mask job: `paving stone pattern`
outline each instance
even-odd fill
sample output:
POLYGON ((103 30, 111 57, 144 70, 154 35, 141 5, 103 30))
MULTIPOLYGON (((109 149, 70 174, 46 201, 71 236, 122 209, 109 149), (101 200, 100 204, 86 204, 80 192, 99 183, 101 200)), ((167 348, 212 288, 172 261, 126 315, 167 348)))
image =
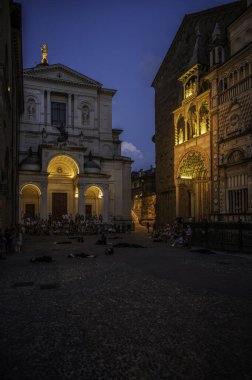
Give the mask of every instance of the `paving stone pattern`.
POLYGON ((53 241, 66 239, 59 237, 26 237, 23 253, 11 255, 0 261, 0 326, 0 341, 1 353, 0 378, 4 380, 113 379, 194 379, 238 379, 252 379, 251 351, 252 347, 252 303, 251 299, 252 283, 252 256, 219 253, 215 254, 202 254, 179 248, 173 248, 164 243, 152 243, 146 233, 133 233, 120 240, 146 245, 146 249, 128 248, 115 248, 115 255, 104 256, 105 246, 94 246, 95 236, 86 237, 84 243, 74 242, 68 245, 54 245, 53 241), (54 261, 50 263, 31 263, 30 259, 42 255, 52 255, 54 261), (81 252, 96 254, 97 258, 67 258, 68 254, 81 252))

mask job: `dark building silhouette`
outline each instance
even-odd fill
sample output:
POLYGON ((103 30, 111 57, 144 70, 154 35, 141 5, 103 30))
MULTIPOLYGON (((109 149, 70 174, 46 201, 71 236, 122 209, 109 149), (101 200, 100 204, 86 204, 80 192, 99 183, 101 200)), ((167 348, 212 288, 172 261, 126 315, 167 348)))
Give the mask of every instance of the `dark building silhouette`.
POLYGON ((10 0, 1 0, 0 7, 0 228, 4 228, 16 222, 18 217, 18 199, 17 190, 18 186, 17 179, 17 151, 19 123, 19 117, 23 108, 22 64, 22 39, 21 16, 21 6, 10 0))

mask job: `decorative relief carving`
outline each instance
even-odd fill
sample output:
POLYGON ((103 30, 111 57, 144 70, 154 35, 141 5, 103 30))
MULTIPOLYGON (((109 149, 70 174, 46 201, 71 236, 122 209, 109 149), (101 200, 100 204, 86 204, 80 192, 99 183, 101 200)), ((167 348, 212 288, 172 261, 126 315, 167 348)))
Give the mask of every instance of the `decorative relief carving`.
POLYGON ((238 99, 233 99, 229 112, 229 122, 226 128, 226 134, 229 135, 234 134, 232 133, 240 132, 243 124, 241 118, 241 109, 240 105, 237 100, 238 99))
POLYGON ((233 151, 229 156, 228 159, 228 163, 231 164, 239 162, 244 158, 244 156, 243 152, 239 150, 237 150, 233 151))

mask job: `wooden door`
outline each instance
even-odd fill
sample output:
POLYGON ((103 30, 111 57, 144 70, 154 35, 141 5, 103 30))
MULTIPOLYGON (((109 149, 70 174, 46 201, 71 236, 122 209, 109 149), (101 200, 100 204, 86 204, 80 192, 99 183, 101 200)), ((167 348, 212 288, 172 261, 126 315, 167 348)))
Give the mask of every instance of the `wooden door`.
POLYGON ((35 218, 35 204, 26 204, 25 207, 25 211, 26 217, 33 218, 35 218))
POLYGON ((92 215, 92 205, 85 205, 85 214, 87 218, 91 217, 92 215))
POLYGON ((52 216, 53 220, 60 219, 62 218, 62 215, 67 214, 67 193, 52 193, 52 216))

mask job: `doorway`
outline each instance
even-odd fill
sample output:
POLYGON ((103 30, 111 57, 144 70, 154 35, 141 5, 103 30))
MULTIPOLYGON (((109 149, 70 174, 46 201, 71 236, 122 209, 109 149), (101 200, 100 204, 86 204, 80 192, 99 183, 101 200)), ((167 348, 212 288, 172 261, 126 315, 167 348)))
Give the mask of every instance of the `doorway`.
POLYGON ((90 218, 92 215, 92 205, 85 205, 85 214, 87 218, 90 218))
POLYGON ((26 204, 25 207, 25 213, 26 217, 28 217, 34 219, 35 217, 35 204, 26 204))
POLYGON ((64 215, 67 214, 67 193, 52 193, 52 217, 54 220, 59 219, 61 219, 63 214, 64 215))

